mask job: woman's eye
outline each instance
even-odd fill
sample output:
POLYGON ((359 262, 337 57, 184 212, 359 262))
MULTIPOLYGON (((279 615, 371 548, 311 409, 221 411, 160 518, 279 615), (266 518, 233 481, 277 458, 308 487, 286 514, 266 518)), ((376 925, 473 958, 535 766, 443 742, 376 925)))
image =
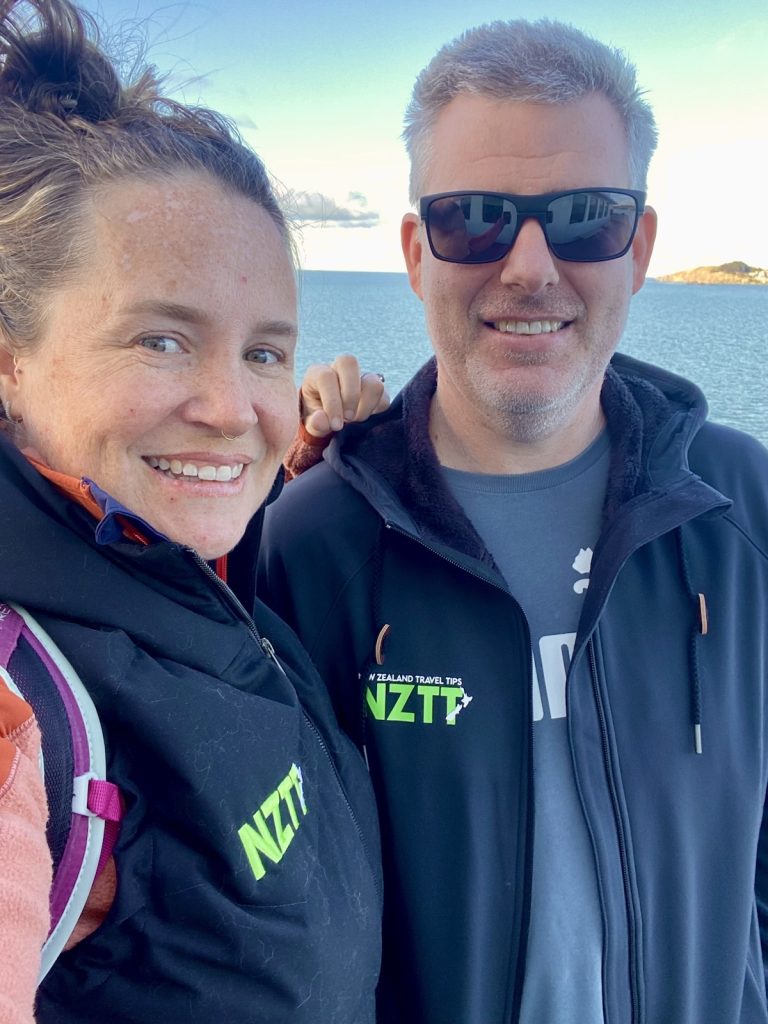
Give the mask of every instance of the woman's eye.
POLYGON ((247 361, 262 364, 273 364, 280 361, 278 354, 271 350, 259 348, 248 351, 245 357, 247 361))
POLYGON ((172 337, 159 335, 161 336, 147 336, 139 339, 139 344, 144 347, 154 352, 163 353, 176 353, 182 351, 180 343, 172 337))

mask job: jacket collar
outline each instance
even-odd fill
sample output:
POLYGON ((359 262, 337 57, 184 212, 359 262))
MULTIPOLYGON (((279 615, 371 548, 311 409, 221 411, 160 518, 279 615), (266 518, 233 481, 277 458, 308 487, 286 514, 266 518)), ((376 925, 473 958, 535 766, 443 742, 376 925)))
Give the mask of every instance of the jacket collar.
MULTIPOLYGON (((31 533, 38 535, 42 562, 48 565, 51 576, 60 571, 71 574, 71 566, 87 557, 74 554, 76 545, 84 541, 93 552, 100 548, 110 558, 131 565, 131 572, 139 572, 139 565, 156 578, 163 577, 183 590, 182 571, 189 563, 182 546, 168 540, 115 502, 91 483, 85 482, 88 498, 80 502, 59 479, 49 479, 0 431, 0 475, 4 490, 3 515, 25 518, 31 533), (124 525, 143 526, 140 544, 130 528, 127 537, 124 525)), ((255 564, 263 526, 264 510, 263 505, 252 518, 242 539, 228 556, 227 582, 247 611, 251 613, 255 602, 255 564)), ((0 543, 0 555, 9 576, 15 575, 22 584, 20 591, 3 595, 7 599, 37 606, 34 597, 39 590, 39 581, 29 565, 25 574, 23 557, 15 574, 10 564, 17 555, 9 536, 8 546, 0 543), (28 583, 31 590, 22 589, 28 583)), ((274 501, 282 486, 282 471, 273 486, 266 502, 274 501)))
MULTIPOLYGON (((438 378, 434 357, 418 371, 387 412, 363 424, 352 424, 329 447, 324 456, 334 469, 372 502, 388 520, 429 542, 441 543, 492 566, 485 546, 446 485, 429 434, 429 411, 438 378)), ((605 522, 615 518, 620 508, 642 493, 653 489, 663 491, 682 485, 688 478, 687 453, 691 440, 706 418, 707 408, 703 393, 687 380, 619 353, 614 356, 606 371, 601 397, 611 443, 611 465, 604 512, 605 522)))

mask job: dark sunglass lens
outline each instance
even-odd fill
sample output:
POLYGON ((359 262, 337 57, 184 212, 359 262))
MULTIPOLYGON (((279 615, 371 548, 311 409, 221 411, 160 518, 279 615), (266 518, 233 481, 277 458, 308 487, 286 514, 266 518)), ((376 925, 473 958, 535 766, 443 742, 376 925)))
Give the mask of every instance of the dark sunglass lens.
POLYGON ((436 254, 443 259, 465 263, 478 263, 491 262, 502 258, 509 250, 515 235, 516 221, 516 211, 513 203, 505 199, 479 193, 470 195, 460 195, 434 200, 429 207, 427 225, 431 244, 436 254))
POLYGON ((610 191, 594 192, 574 192, 554 199, 548 205, 547 235, 553 252, 557 257, 566 260, 588 262, 612 259, 622 255, 628 248, 633 237, 638 215, 636 201, 632 196, 610 191))

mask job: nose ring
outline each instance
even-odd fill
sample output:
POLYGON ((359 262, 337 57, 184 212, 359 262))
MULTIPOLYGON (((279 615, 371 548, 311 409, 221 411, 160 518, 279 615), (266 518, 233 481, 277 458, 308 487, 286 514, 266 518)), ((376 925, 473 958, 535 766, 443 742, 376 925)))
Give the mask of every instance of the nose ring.
POLYGON ((239 438, 243 436, 243 434, 235 435, 229 435, 222 430, 221 431, 221 436, 228 441, 232 441, 239 438))

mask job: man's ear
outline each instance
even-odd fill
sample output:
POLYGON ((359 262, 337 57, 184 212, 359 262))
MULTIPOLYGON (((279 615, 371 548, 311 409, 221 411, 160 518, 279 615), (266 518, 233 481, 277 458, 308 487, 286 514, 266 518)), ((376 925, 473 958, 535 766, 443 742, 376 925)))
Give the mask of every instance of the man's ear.
POLYGON ((401 243, 411 288, 418 297, 423 300, 421 277, 423 249, 421 237, 419 217, 414 213, 407 213, 403 218, 401 226, 401 243))
POLYGON ((646 207, 640 219, 632 245, 631 252, 633 264, 633 270, 632 293, 635 294, 643 285, 653 249, 657 227, 657 218, 656 211, 651 207, 646 207))
POLYGON ((16 359, 13 354, 10 344, 2 329, 0 329, 0 399, 5 407, 17 405, 20 392, 19 373, 16 359))

